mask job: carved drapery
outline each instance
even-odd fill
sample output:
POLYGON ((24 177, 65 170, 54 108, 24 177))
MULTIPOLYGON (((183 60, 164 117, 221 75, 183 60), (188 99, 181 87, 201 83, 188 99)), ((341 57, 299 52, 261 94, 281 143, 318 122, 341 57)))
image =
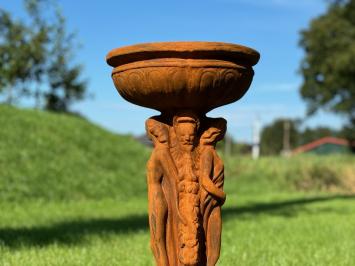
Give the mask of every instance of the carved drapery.
POLYGON ((163 115, 150 118, 146 122, 147 133, 154 143, 154 148, 147 165, 147 173, 149 212, 149 220, 151 236, 151 247, 158 266, 215 265, 219 257, 221 238, 221 207, 225 200, 225 194, 223 190, 224 174, 223 163, 217 154, 215 147, 216 143, 223 138, 226 130, 226 121, 221 118, 210 118, 198 115, 191 111, 181 111, 173 115, 163 115))

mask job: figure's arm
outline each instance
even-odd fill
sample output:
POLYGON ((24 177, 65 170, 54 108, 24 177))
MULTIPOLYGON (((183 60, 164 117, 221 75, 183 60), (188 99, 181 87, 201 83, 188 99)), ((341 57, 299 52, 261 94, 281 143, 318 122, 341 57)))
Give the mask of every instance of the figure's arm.
POLYGON ((225 193, 214 184, 211 179, 211 175, 213 175, 213 156, 212 152, 208 151, 205 151, 201 156, 200 158, 202 163, 201 164, 201 184, 205 190, 223 202, 224 202, 226 197, 225 193))
POLYGON ((162 169, 163 167, 164 172, 171 176, 173 180, 178 180, 178 171, 174 162, 171 156, 169 148, 160 148, 160 149, 156 151, 159 152, 159 157, 167 163, 162 164, 162 169))
POLYGON ((162 188, 161 184, 163 176, 163 173, 161 169, 160 163, 157 159, 153 150, 152 155, 147 165, 147 175, 148 191, 149 213, 149 220, 151 236, 151 247, 155 257, 158 262, 159 260, 159 265, 168 265, 168 260, 165 240, 166 230, 165 226, 166 226, 167 213, 168 209, 165 197, 162 188))
MULTIPOLYGON (((176 182, 179 180, 177 167, 176 166, 171 156, 169 148, 162 148, 156 151, 159 152, 159 158, 161 158, 165 163, 161 165, 163 169, 164 173, 166 173, 166 175, 170 177, 170 182, 176 182)), ((176 212, 180 220, 183 224, 186 224, 186 218, 179 212, 178 203, 179 198, 177 189, 175 188, 175 192, 176 196, 175 195, 176 200, 174 201, 176 210, 176 212)), ((174 188, 175 184, 171 184, 173 185, 174 188)))
POLYGON ((214 171, 213 175, 214 175, 212 179, 213 183, 215 183, 218 188, 222 188, 224 183, 224 166, 223 162, 219 156, 216 150, 214 148, 213 153, 214 159, 214 171))

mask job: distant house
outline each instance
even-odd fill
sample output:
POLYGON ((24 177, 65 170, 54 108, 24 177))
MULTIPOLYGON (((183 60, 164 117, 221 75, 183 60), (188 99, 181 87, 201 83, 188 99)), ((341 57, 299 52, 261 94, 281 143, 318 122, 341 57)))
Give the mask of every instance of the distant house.
POLYGON ((301 153, 313 153, 320 154, 341 153, 345 153, 349 152, 350 146, 351 146, 348 140, 340 138, 332 137, 325 137, 314 141, 298 147, 293 150, 292 153, 293 155, 301 153))

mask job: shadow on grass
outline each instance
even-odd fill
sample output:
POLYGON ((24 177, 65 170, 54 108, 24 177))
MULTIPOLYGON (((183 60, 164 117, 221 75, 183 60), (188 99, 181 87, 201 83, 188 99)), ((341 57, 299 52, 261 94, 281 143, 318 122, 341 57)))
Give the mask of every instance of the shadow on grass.
POLYGON ((72 244, 77 244, 85 239, 83 238, 88 235, 100 235, 104 236, 110 234, 127 234, 141 230, 148 230, 148 215, 133 215, 115 219, 100 218, 96 219, 86 220, 69 221, 53 224, 48 226, 13 228, 0 228, 0 244, 14 248, 22 246, 43 246, 55 243, 71 245, 72 244))
MULTIPOLYGON (((225 220, 232 219, 236 216, 240 217, 245 216, 247 219, 249 215, 263 214, 274 215, 280 215, 286 217, 291 217, 296 215, 300 210, 308 212, 302 209, 308 204, 336 200, 340 199, 343 200, 355 200, 355 195, 334 195, 330 196, 324 196, 312 197, 300 198, 291 200, 275 202, 259 203, 252 204, 245 206, 228 207, 223 209, 222 214, 225 220)), ((337 212, 337 210, 328 208, 327 211, 330 212, 337 212)))
MULTIPOLYGON (((114 234, 128 234, 143 230, 148 230, 148 215, 133 215, 127 217, 107 219, 108 218, 86 220, 68 221, 54 224, 47 226, 12 228, 0 228, 0 245, 4 245, 11 248, 16 248, 26 246, 44 246, 55 243, 67 245, 78 244, 85 240, 85 236, 96 235, 102 236, 114 234)), ((263 203, 258 203, 245 206, 229 207, 223 208, 223 219, 227 220, 235 218, 241 219, 260 214, 264 214, 290 216, 294 215, 301 208, 308 204, 328 201, 340 199, 345 200, 355 199, 354 195, 338 195, 334 196, 303 198, 277 202, 263 203)))

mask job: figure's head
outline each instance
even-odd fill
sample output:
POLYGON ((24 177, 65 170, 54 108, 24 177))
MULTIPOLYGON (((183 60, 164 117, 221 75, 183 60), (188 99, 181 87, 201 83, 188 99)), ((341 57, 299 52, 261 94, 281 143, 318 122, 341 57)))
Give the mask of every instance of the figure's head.
POLYGON ((186 152, 189 152, 193 150, 196 133, 198 129, 199 124, 199 120, 197 116, 194 114, 190 112, 181 112, 174 116, 173 123, 173 125, 177 139, 178 142, 181 149, 186 152))
POLYGON ((149 137, 153 142, 155 145, 158 142, 162 144, 167 144, 168 142, 168 130, 167 126, 153 118, 150 118, 146 120, 146 131, 149 137))
POLYGON ((222 140, 225 134, 226 130, 227 121, 225 119, 221 118, 208 118, 207 123, 207 130, 204 131, 200 138, 200 140, 201 144, 208 145, 215 145, 218 141, 222 140))

